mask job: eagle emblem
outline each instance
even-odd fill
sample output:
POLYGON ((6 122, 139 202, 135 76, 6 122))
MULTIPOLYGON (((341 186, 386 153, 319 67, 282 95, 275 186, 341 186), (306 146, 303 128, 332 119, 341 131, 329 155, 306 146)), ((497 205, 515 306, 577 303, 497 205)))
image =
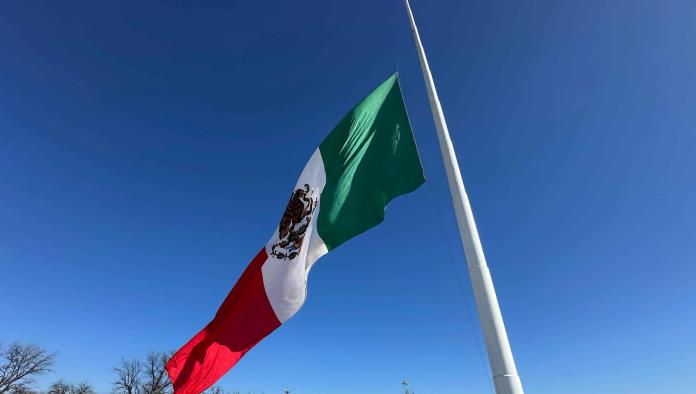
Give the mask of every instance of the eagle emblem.
POLYGON ((270 254, 280 260, 293 260, 299 253, 318 201, 308 184, 305 184, 303 188, 296 189, 292 194, 280 222, 278 229, 278 241, 272 245, 270 254))

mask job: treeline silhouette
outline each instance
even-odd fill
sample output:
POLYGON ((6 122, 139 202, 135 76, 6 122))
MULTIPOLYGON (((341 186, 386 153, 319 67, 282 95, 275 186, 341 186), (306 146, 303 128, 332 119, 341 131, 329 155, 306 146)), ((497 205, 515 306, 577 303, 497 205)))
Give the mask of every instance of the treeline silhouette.
MULTIPOLYGON (((38 377, 53 371, 57 354, 51 353, 39 346, 32 344, 13 343, 6 345, 0 342, 0 394, 96 394, 95 390, 86 380, 78 383, 68 382, 60 379, 51 384, 47 391, 37 390, 35 386, 38 377)), ((142 359, 121 360, 119 364, 112 369, 114 376, 112 383, 112 394, 173 394, 172 384, 165 370, 165 366, 172 354, 168 352, 150 352, 142 359)), ((226 391, 215 385, 204 394, 240 394, 240 391, 226 391)))

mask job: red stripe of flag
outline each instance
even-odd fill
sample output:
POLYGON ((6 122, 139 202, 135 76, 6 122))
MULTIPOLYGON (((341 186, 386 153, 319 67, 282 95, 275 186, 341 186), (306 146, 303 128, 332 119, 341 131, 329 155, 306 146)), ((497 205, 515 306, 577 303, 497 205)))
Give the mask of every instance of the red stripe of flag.
POLYGON ((235 285, 222 304, 213 320, 184 346, 174 354, 166 366, 176 394, 199 394, 211 386, 241 359, 249 350, 280 325, 265 292, 261 267, 268 258, 265 248, 257 254, 235 285))

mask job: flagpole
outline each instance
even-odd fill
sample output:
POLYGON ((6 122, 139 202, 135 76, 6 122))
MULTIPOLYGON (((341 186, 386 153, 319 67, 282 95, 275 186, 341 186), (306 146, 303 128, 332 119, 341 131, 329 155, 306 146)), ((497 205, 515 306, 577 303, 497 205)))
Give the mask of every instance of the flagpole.
POLYGON ((473 290, 475 295, 478 313, 488 353, 496 394, 523 394, 522 384, 517 372, 489 269, 486 262, 469 201, 465 190, 456 156, 449 134, 445 119, 409 2, 404 0, 408 15, 424 78, 448 181, 462 244, 464 249, 473 290))

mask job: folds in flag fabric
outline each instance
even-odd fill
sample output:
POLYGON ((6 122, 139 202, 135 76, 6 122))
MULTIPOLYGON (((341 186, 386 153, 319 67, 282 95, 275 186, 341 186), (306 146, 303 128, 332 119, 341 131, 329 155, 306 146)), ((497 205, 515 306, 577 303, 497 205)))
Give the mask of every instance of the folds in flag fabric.
POLYGON ((299 177, 283 215, 271 238, 251 262, 224 301, 212 321, 179 350, 166 365, 176 394, 200 393, 212 385, 231 368, 256 344, 295 314, 306 299, 308 273, 318 258, 350 239, 383 221, 385 206, 395 197, 413 191, 424 182, 424 175, 400 89, 397 75, 393 75, 359 103, 346 115, 313 153, 299 177))

